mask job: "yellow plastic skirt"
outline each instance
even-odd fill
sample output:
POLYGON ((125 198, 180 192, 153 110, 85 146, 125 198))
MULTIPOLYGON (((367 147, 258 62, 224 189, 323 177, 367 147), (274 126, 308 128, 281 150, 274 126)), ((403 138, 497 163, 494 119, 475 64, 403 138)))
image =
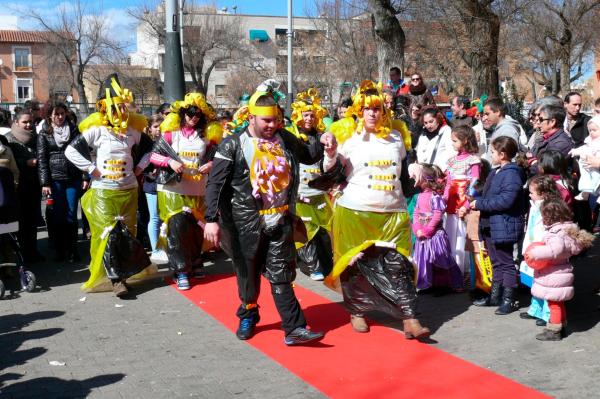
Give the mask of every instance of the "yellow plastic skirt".
POLYGON ((159 215, 163 223, 161 227, 161 231, 159 238, 158 247, 166 250, 166 238, 169 233, 168 228, 169 219, 176 214, 186 210, 192 213, 192 214, 197 221, 201 221, 204 225, 205 208, 204 197, 198 196, 185 195, 166 191, 158 191, 157 195, 159 215))
POLYGON ((308 240, 305 242, 295 242, 296 250, 302 247, 312 240, 321 227, 331 233, 331 222, 333 215, 333 208, 330 200, 327 194, 323 194, 311 197, 310 198, 310 203, 297 202, 296 207, 296 215, 302 219, 307 231, 308 240))
POLYGON ((411 246, 410 216, 407 211, 383 213, 353 210, 336 205, 332 221, 333 233, 334 266, 332 272, 326 277, 324 284, 338 291, 340 286, 339 278, 354 256, 378 242, 388 242, 395 243, 397 251, 404 255, 409 257, 411 246))
MULTIPOLYGON (((120 218, 134 236, 136 232, 138 187, 127 190, 112 190, 92 188, 85 193, 81 200, 82 208, 88 220, 92 236, 90 246, 91 261, 89 266, 90 278, 82 285, 81 289, 86 292, 93 292, 110 291, 112 286, 106 275, 103 258, 110 232, 120 218)), ((127 281, 144 278, 156 272, 156 267, 150 266, 127 281)))

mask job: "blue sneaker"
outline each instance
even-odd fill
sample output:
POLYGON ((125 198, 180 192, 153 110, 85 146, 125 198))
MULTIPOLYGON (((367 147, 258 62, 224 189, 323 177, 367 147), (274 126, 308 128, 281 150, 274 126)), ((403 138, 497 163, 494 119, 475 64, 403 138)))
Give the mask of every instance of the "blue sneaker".
POLYGON ((255 327, 260 319, 260 315, 240 319, 240 323, 238 328, 236 332, 236 336, 241 340, 246 340, 252 338, 255 332, 255 327))
POLYGON ((176 280, 177 288, 180 290, 188 290, 190 289, 190 285, 187 274, 183 272, 180 272, 176 274, 176 280))
POLYGON ((314 272, 310 274, 310 279, 314 281, 322 281, 324 280, 324 276, 323 273, 319 272, 314 272))

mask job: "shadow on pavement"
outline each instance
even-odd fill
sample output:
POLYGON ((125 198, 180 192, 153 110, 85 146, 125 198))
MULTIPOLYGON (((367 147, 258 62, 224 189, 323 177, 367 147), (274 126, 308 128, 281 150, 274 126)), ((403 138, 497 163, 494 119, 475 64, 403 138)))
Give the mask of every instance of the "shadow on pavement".
POLYGON ((566 303, 567 311, 567 318, 571 332, 582 332, 587 331, 595 327, 600 321, 600 295, 595 292, 600 284, 600 239, 596 239, 592 248, 587 252, 572 260, 574 268, 575 280, 575 294, 574 298, 566 303))
POLYGON ((110 385, 120 381, 127 375, 120 373, 116 373, 97 376, 82 380, 74 380, 76 379, 67 380, 54 377, 42 377, 16 383, 4 388, 0 388, 0 396, 20 398, 35 397, 42 397, 47 398, 51 397, 70 398, 84 398, 88 396, 94 388, 110 385))

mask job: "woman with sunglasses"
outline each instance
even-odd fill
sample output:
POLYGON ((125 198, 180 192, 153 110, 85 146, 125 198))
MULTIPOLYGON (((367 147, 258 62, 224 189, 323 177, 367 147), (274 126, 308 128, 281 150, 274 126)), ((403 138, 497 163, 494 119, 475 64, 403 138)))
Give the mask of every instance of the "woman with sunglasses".
POLYGON ((431 92, 427 87, 424 82, 421 73, 416 72, 411 75, 410 83, 408 86, 408 95, 411 101, 412 106, 413 105, 419 104, 423 107, 430 105, 436 106, 435 101, 431 92))
MULTIPOLYGON (((222 137, 222 127, 215 119, 215 111, 206 101, 201 93, 188 93, 183 101, 174 102, 171 106, 170 111, 161 125, 162 136, 157 140, 149 160, 154 166, 161 168, 157 180, 157 193, 160 218, 163 222, 160 234, 158 247, 166 250, 170 268, 174 272, 178 290, 186 290, 190 289, 189 274, 195 269, 199 278, 202 274, 202 257, 201 259, 205 207, 204 196, 207 175, 211 168, 215 150, 222 137)), ((139 166, 148 165, 143 159, 139 166)))

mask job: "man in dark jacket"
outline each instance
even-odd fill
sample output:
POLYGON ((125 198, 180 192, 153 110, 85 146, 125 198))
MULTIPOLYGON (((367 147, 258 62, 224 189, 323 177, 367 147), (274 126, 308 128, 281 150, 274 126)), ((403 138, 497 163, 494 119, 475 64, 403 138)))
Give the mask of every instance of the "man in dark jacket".
POLYGON ((459 126, 467 126, 472 127, 477 124, 477 120, 467 115, 467 110, 470 106, 470 100, 466 97, 458 96, 453 98, 451 103, 452 117, 450 124, 453 129, 459 126))
POLYGON ((564 106, 566 113, 566 118, 564 122, 564 129, 567 134, 570 135, 573 143, 573 148, 576 148, 580 146, 584 143, 584 139, 589 135, 587 124, 590 118, 588 115, 581 113, 582 98, 580 94, 576 92, 569 92, 564 99, 564 106))
POLYGON ((313 164, 323 158, 323 148, 320 142, 315 140, 308 147, 288 131, 279 129, 279 110, 271 92, 256 92, 249 101, 249 125, 243 132, 226 138, 218 147, 208 179, 205 197, 206 205, 205 239, 214 245, 219 245, 221 231, 223 235, 222 244, 232 258, 237 278, 239 296, 241 304, 237 312, 240 322, 236 335, 243 340, 251 338, 254 334, 254 329, 260 318, 257 302, 260 290, 261 273, 269 280, 275 304, 282 320, 282 326, 285 332, 285 344, 294 345, 319 340, 324 336, 306 329, 306 321, 291 285, 295 277, 295 266, 294 221, 293 208, 298 187, 298 163, 313 164))

